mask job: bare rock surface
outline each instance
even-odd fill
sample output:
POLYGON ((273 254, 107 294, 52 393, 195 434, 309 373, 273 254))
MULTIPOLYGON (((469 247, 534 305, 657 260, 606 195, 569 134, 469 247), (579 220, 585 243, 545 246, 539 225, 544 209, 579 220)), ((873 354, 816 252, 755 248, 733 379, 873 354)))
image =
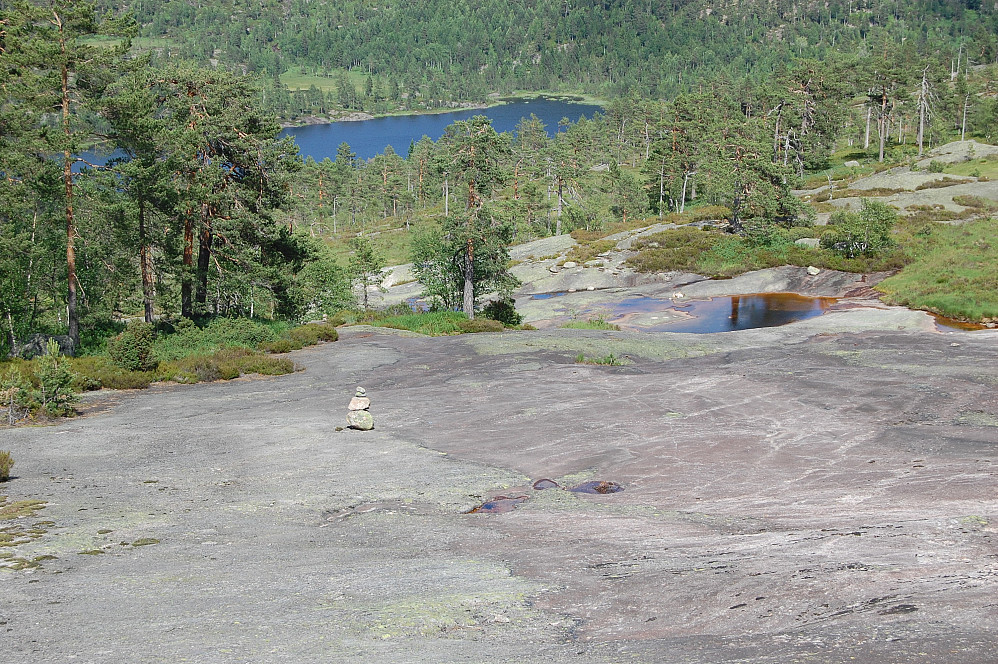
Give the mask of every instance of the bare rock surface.
POLYGON ((695 663, 992 662, 998 631, 998 495, 998 332, 937 333, 919 312, 866 308, 842 311, 781 327, 711 335, 689 335, 560 330, 426 338, 363 327, 341 329, 340 341, 294 353, 306 371, 283 377, 155 388, 126 395, 111 410, 50 426, 4 430, 4 444, 17 458, 16 478, 3 489, 11 500, 43 499, 48 505, 29 521, 42 535, 4 550, 38 567, 0 570, 0 620, 6 657, 24 664, 75 660, 93 662, 587 662, 695 663), (366 435, 332 431, 358 381, 377 395, 379 427, 366 435), (597 480, 619 484, 624 491, 600 496, 531 488, 542 477, 566 488, 597 480), (578 365, 577 352, 614 353, 632 363, 617 367, 578 365), (467 514, 475 507, 504 496, 527 496, 509 512, 467 514))

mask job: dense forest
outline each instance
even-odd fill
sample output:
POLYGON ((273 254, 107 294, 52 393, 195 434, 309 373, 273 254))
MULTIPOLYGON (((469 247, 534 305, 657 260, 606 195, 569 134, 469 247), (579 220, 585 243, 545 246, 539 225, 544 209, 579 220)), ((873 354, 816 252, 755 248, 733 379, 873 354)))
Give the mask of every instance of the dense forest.
MULTIPOLYGON (((366 0, 319 1, 226 0, 192 3, 182 0, 138 0, 128 5, 141 26, 142 43, 162 57, 177 55, 199 62, 214 62, 257 74, 270 84, 268 106, 286 116, 333 107, 387 112, 393 109, 431 107, 457 101, 484 101, 489 93, 537 90, 585 92, 607 98, 629 95, 666 100, 723 76, 760 83, 791 59, 827 60, 841 55, 885 57, 884 44, 904 44, 914 52, 934 55, 942 66, 955 69, 957 60, 979 65, 998 60, 998 7, 991 0, 832 0, 828 2, 786 1, 516 0, 512 1, 424 0, 417 2, 366 0), (286 71, 310 77, 301 83, 319 81, 310 94, 289 95, 274 81, 286 71)), ((121 7, 105 3, 114 12, 121 7)))
POLYGON ((895 162, 962 135, 989 137, 996 129, 994 7, 963 3, 753 3, 549 2, 376 4, 372 2, 136 2, 128 6, 63 0, 4 0, 0 17, 0 161, 5 178, 0 183, 0 352, 33 332, 66 333, 83 349, 98 349, 124 318, 165 319, 239 316, 305 320, 355 305, 350 283, 368 284, 384 262, 414 260, 428 297, 444 308, 462 307, 472 316, 486 293, 508 294, 514 285, 506 270, 508 243, 700 209, 761 247, 789 228, 810 224, 815 212, 791 192, 810 176, 826 173, 836 148, 874 162, 895 162), (293 143, 277 139, 281 118, 339 107, 396 110, 415 100, 478 100, 493 92, 542 88, 581 90, 610 96, 603 115, 575 124, 546 129, 536 118, 524 118, 515 135, 497 134, 483 117, 454 124, 441 139, 415 141, 405 155, 389 151, 360 161, 344 143, 333 160, 301 160, 293 143), (292 70, 337 78, 330 91, 292 92, 278 78, 292 70), (118 152, 105 167, 88 164, 85 151, 96 144, 118 152))

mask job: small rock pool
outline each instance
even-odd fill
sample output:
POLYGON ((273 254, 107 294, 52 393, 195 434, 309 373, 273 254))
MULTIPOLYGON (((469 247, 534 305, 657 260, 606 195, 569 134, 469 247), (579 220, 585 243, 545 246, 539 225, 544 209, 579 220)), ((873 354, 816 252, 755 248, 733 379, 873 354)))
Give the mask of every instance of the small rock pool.
POLYGON ((637 297, 629 298, 613 306, 611 321, 619 325, 651 332, 711 333, 734 331, 765 327, 774 327, 822 315, 837 302, 836 298, 803 296, 790 293, 762 293, 756 294, 716 297, 705 300, 666 300, 648 297, 637 297))

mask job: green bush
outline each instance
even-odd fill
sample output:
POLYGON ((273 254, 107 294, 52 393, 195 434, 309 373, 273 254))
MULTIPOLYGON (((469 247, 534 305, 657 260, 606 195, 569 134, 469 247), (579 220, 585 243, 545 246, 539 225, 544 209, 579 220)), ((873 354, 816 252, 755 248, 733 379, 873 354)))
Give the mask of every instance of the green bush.
POLYGON ((130 371, 150 371, 155 369, 158 363, 154 358, 152 350, 155 334, 152 324, 141 322, 134 322, 129 324, 125 330, 110 340, 107 345, 107 354, 117 366, 130 371))
POLYGON ((933 173, 943 173, 945 169, 946 163, 935 160, 931 160, 928 167, 928 172, 933 173))
POLYGON ((10 471, 14 464, 14 460, 10 451, 4 451, 0 450, 0 483, 9 480, 10 475, 10 471))
POLYGON ((486 318, 497 321, 506 326, 512 327, 522 324, 523 316, 517 313, 515 309, 515 302, 512 300, 494 300, 486 304, 482 311, 482 315, 486 318))
POLYGON ((894 245, 892 234, 893 228, 897 220, 897 212, 884 202, 870 199, 862 199, 862 207, 859 213, 842 211, 834 213, 829 221, 832 231, 825 233, 821 239, 822 246, 842 254, 849 258, 860 256, 873 256, 886 250, 894 245))

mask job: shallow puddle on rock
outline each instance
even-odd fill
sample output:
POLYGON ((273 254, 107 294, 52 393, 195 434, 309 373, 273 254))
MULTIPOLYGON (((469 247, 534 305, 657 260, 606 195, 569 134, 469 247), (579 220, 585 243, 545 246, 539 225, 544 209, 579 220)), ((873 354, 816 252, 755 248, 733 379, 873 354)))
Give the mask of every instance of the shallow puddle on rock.
POLYGON ((554 292, 544 293, 539 293, 531 295, 531 299, 536 300, 540 300, 551 299, 551 298, 564 296, 570 293, 567 291, 558 291, 554 292))
POLYGON ((778 326, 824 314, 838 301, 834 298, 818 297, 808 297, 790 293, 763 293, 735 296, 717 297, 706 300, 683 301, 645 297, 630 298, 614 306, 613 313, 615 318, 628 318, 634 321, 621 321, 643 331, 656 332, 710 333, 778 326), (638 318, 635 314, 657 313, 673 314, 673 319, 659 323, 645 315, 638 318), (676 313, 684 316, 678 320, 674 319, 676 313))
POLYGON ((968 322, 950 318, 935 314, 932 314, 935 322, 936 330, 946 332, 957 330, 962 331, 975 331, 988 329, 987 326, 981 324, 968 322))
POLYGON ((481 504, 468 512, 468 514, 487 513, 504 513, 512 511, 517 506, 527 500, 528 497, 524 495, 516 496, 497 496, 481 504))
POLYGON ((556 482, 550 479, 544 478, 545 479, 540 479, 533 483, 532 488, 536 490, 542 490, 554 488, 560 488, 560 485, 556 482))

